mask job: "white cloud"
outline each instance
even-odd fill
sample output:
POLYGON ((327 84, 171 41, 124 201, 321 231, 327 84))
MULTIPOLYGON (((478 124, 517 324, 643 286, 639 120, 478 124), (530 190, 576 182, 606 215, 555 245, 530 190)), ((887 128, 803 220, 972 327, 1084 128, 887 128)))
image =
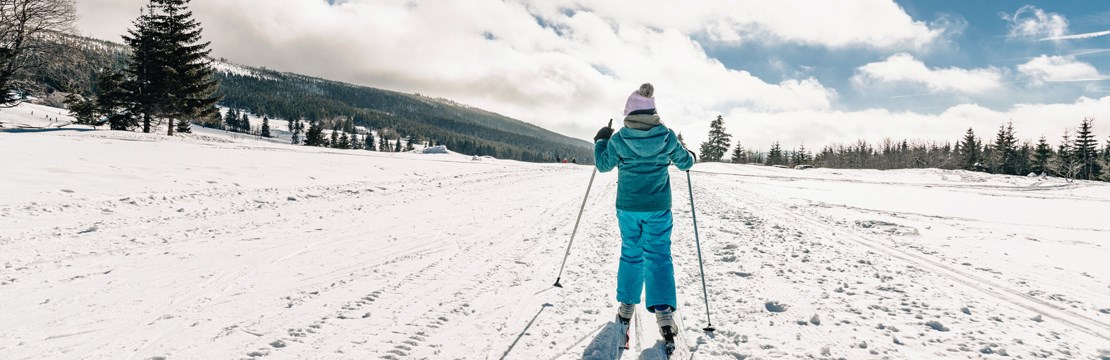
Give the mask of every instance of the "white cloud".
POLYGON ((1042 55, 1032 59, 1025 63, 1017 66, 1018 71, 1029 78, 1030 82, 1035 85, 1052 82, 1092 81, 1109 79, 1108 77, 1100 74, 1096 68, 1088 63, 1076 60, 1073 56, 1052 56, 1042 55))
MULTIPOLYGON (((873 109, 857 111, 815 111, 807 110, 770 113, 739 109, 725 114, 725 128, 748 148, 767 150, 774 141, 780 141, 784 147, 792 148, 801 144, 812 150, 831 144, 850 144, 860 139, 875 143, 887 138, 947 142, 956 142, 968 128, 973 128, 976 134, 984 138, 992 138, 1000 125, 1012 120, 1019 139, 1034 141, 1043 134, 1053 143, 1068 129, 1076 127, 1083 118, 1092 117, 1096 119, 1095 131, 1100 140, 1110 134, 1110 126, 1105 121, 1110 118, 1110 95, 1099 99, 1082 97, 1072 103, 1038 104, 1017 104, 1006 109, 995 110, 974 104, 963 104, 950 107, 937 114, 924 114, 913 112, 894 112, 883 109, 873 109)), ((687 143, 696 147, 705 137, 686 134, 687 143)), ((698 135, 708 131, 707 125, 702 128, 685 130, 698 135)))
POLYGON ((1035 39, 1060 37, 1067 33, 1068 29, 1068 20, 1063 15, 1056 13, 1048 12, 1030 5, 1026 5, 1019 8, 1014 14, 1002 13, 1000 16, 1009 23, 1010 29, 1009 36, 1012 38, 1031 38, 1035 39))
POLYGON ((883 61, 869 63, 858 68, 856 74, 851 80, 858 86, 865 87, 877 84, 884 85, 913 84, 925 86, 930 92, 941 92, 971 94, 978 94, 1002 88, 1004 74, 1002 70, 994 67, 978 69, 965 69, 953 67, 947 68, 929 68, 921 61, 906 53, 900 53, 892 56, 883 61))
POLYGON ((1108 31, 1103 31, 1086 33, 1069 35, 1057 36, 1040 39, 1042 41, 1072 40, 1081 39, 1086 39, 1110 35, 1110 30, 1106 30, 1108 31))

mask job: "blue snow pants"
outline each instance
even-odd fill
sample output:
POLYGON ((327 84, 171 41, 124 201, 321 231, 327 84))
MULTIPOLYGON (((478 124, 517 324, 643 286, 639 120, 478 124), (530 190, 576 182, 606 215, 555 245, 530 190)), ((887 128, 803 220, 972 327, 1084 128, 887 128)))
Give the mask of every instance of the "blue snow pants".
POLYGON ((656 306, 669 306, 677 310, 676 289, 671 252, 671 237, 673 221, 671 210, 644 212, 623 211, 617 208, 617 214, 622 240, 622 249, 617 278, 617 300, 622 303, 639 304, 642 292, 646 293, 645 298, 646 306, 649 311, 654 312, 656 306))

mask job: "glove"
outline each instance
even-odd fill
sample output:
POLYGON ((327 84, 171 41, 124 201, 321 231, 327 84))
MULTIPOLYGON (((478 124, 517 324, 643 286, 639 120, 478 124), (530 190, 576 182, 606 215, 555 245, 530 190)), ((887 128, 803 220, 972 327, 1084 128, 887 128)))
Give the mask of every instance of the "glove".
POLYGON ((597 133, 594 138, 595 142, 602 139, 607 140, 611 138, 615 130, 610 127, 602 127, 597 133))

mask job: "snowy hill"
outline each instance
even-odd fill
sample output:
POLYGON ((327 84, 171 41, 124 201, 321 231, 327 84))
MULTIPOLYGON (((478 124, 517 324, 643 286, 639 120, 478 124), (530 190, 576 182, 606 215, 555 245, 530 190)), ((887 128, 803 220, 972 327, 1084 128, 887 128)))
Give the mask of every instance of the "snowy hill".
MULTIPOLYGON (((552 162, 555 156, 584 159, 592 155, 592 143, 556 133, 526 122, 445 99, 388 90, 238 64, 219 59, 212 62, 216 70, 215 77, 222 82, 217 93, 223 106, 246 110, 255 115, 278 119, 328 120, 354 118, 359 125, 376 129, 389 128, 405 135, 433 139, 461 152, 537 162, 552 162)), ((120 44, 85 37, 65 35, 66 41, 56 42, 54 46, 67 47, 81 59, 73 64, 59 64, 41 69, 33 77, 38 89, 33 95, 46 96, 47 90, 93 89, 96 71, 122 66, 126 59, 126 47, 120 44), (70 84, 65 88, 58 88, 57 84, 70 84)))
MULTIPOLYGON (((614 208, 616 173, 598 174, 559 290, 552 285, 591 172, 588 166, 484 160, 453 154, 392 154, 299 147, 210 133, 175 137, 71 128, 0 133, 0 150, 7 166, 0 179, 0 339, 0 359, 75 358, 573 359, 614 358, 615 275, 620 246, 614 208)), ((796 358, 1104 358, 1110 355, 1110 236, 1110 185, 936 170, 875 171, 799 170, 728 164, 698 164, 692 175, 715 334, 705 334, 706 314, 702 301, 685 173, 671 172, 676 195, 674 249, 684 352, 697 359, 796 358)), ((640 307, 626 358, 661 359, 653 318, 640 307)), ((0 111, 5 124, 40 122, 28 107, 0 111)))

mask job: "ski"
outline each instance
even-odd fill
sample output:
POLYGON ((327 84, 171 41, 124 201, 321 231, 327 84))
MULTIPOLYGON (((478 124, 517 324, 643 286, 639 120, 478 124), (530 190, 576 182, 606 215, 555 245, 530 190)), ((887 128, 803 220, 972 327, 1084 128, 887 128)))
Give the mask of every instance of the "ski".
POLYGON ((616 322, 617 324, 617 328, 620 334, 618 337, 618 349, 619 347, 618 355, 618 359, 620 356, 624 351, 629 349, 630 338, 629 333, 630 327, 630 323, 631 319, 625 319, 617 316, 616 322))
POLYGON ((673 355, 676 349, 676 334, 673 328, 669 326, 664 326, 662 329, 664 340, 664 351, 668 359, 673 355))

